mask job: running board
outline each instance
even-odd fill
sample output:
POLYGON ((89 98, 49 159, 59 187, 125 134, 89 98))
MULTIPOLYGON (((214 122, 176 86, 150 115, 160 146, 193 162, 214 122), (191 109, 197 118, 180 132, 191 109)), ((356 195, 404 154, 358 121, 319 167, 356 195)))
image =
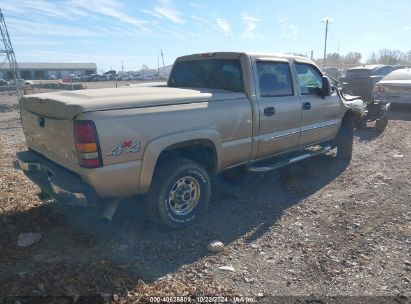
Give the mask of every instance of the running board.
POLYGON ((258 172, 265 172, 269 171, 285 166, 289 165, 293 163, 325 153, 331 150, 331 146, 326 146, 313 151, 306 151, 302 154, 296 155, 290 158, 282 158, 274 160, 268 161, 263 162, 265 163, 252 164, 247 166, 247 171, 258 172))

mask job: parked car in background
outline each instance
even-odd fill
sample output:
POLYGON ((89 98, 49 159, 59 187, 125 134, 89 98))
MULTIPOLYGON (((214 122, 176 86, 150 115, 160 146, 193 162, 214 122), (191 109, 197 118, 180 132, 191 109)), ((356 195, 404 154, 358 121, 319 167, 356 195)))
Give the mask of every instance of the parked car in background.
POLYGON ((358 96, 363 100, 366 107, 366 114, 359 122, 358 127, 365 126, 368 121, 376 121, 376 129, 379 131, 383 131, 388 123, 388 114, 390 107, 390 103, 382 102, 373 99, 373 90, 375 85, 388 74, 392 72, 394 68, 387 65, 363 65, 347 70, 346 76, 340 78, 342 85, 343 93, 353 96, 358 96))
POLYGON ((411 104, 411 69, 410 68, 406 69, 399 69, 392 72, 385 77, 377 83, 373 91, 373 97, 374 101, 384 102, 386 103, 411 104))
POLYGON ((92 74, 88 75, 85 79, 85 81, 91 82, 98 81, 99 75, 95 74, 92 74))
POLYGON ((75 82, 81 81, 81 78, 78 76, 74 74, 70 74, 70 81, 75 82))
POLYGON ((347 70, 345 77, 341 77, 340 80, 343 85, 343 92, 352 95, 361 96, 362 99, 367 102, 372 100, 372 92, 375 85, 379 81, 394 70, 392 66, 384 65, 377 64, 375 65, 365 65, 352 68, 347 70))
POLYGON ((109 80, 107 75, 98 75, 97 81, 108 81, 109 80))
POLYGON ((0 79, 0 86, 8 86, 9 84, 9 82, 3 79, 0 79))
POLYGON ((137 75, 136 77, 135 75, 135 80, 139 80, 140 81, 144 80, 144 77, 141 75, 137 75))
POLYGON ((339 77, 338 72, 338 68, 332 67, 324 67, 323 70, 326 74, 334 78, 338 78, 339 77))
MULTIPOLYGON (((21 79, 17 79, 17 83, 18 82, 20 86, 29 85, 33 85, 34 83, 33 81, 21 79)), ((13 80, 8 84, 13 85, 15 84, 15 81, 13 80)))
POLYGON ((143 80, 157 80, 158 78, 158 76, 156 75, 143 75, 143 80))
POLYGON ((133 80, 133 77, 131 75, 125 74, 126 75, 122 74, 124 75, 119 75, 118 81, 119 80, 125 81, 129 81, 133 80))
POLYGON ((82 82, 83 81, 84 82, 89 81, 90 75, 89 73, 89 75, 85 74, 81 74, 83 75, 79 75, 79 76, 82 82))

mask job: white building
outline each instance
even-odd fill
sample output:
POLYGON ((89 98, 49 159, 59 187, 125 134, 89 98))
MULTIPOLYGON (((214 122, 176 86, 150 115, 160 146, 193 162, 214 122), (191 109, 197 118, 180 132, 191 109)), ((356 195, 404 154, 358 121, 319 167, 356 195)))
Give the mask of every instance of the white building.
MULTIPOLYGON (((19 77, 27 80, 38 79, 48 79, 52 78, 59 79, 63 79, 68 78, 71 73, 76 75, 83 74, 93 74, 97 72, 97 67, 95 63, 45 63, 23 62, 18 63, 19 73, 19 77)), ((11 79, 12 77, 9 64, 5 63, 0 66, 0 79, 11 79)))

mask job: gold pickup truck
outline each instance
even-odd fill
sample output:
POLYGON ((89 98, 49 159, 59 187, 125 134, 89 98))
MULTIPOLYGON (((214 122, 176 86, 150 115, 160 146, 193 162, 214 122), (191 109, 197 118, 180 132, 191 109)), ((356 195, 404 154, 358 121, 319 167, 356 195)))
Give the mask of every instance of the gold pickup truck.
POLYGON ((67 203, 84 206, 117 201, 122 198, 143 194, 150 214, 157 222, 172 228, 180 228, 191 224, 198 219, 208 204, 212 190, 211 177, 240 166, 252 171, 268 171, 337 148, 337 157, 350 159, 352 154, 354 111, 346 106, 338 92, 331 86, 329 80, 313 62, 303 57, 281 54, 258 54, 227 52, 218 52, 185 56, 176 60, 166 86, 149 87, 131 86, 116 88, 60 92, 23 96, 20 101, 22 122, 29 150, 17 153, 20 166, 28 177, 41 187, 43 192, 67 203))

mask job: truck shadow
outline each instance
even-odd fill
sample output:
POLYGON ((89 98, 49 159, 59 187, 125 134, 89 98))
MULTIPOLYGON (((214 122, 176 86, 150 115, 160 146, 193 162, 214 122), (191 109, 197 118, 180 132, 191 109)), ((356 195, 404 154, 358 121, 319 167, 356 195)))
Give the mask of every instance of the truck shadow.
POLYGON ((356 129, 354 135, 356 137, 358 137, 358 139, 360 142, 365 141, 371 141, 376 139, 383 133, 378 131, 373 127, 368 127, 368 126, 360 129, 356 129))
MULTIPOLYGON (((32 278, 40 277, 48 269, 57 269, 56 264, 64 264, 65 269, 81 269, 96 273, 104 272, 103 279, 99 280, 93 274, 93 284, 96 291, 121 289, 124 284, 129 287, 137 285, 138 280, 152 281, 179 270, 181 266, 193 263, 210 254, 206 248, 209 242, 216 239, 228 244, 232 243, 240 239, 251 242, 259 238, 273 226, 287 209, 300 203, 338 177, 348 167, 348 162, 337 160, 333 155, 324 155, 264 174, 247 173, 234 183, 221 181, 222 185, 237 195, 221 198, 211 202, 204 218, 193 226, 182 230, 172 231, 160 229, 148 222, 145 209, 138 199, 126 201, 122 204, 109 227, 102 226, 98 216, 93 212, 82 209, 73 209, 52 201, 40 207, 10 215, 8 219, 9 223, 21 223, 35 217, 39 227, 22 224, 30 231, 36 229, 42 232, 43 238, 40 243, 28 248, 25 255, 18 261, 19 269, 33 273, 32 278), (119 288, 117 280, 120 276, 123 282, 119 288)), ((65 275, 49 272, 48 275, 55 275, 56 285, 65 275)), ((6 285, 14 282, 9 280, 6 285)))

